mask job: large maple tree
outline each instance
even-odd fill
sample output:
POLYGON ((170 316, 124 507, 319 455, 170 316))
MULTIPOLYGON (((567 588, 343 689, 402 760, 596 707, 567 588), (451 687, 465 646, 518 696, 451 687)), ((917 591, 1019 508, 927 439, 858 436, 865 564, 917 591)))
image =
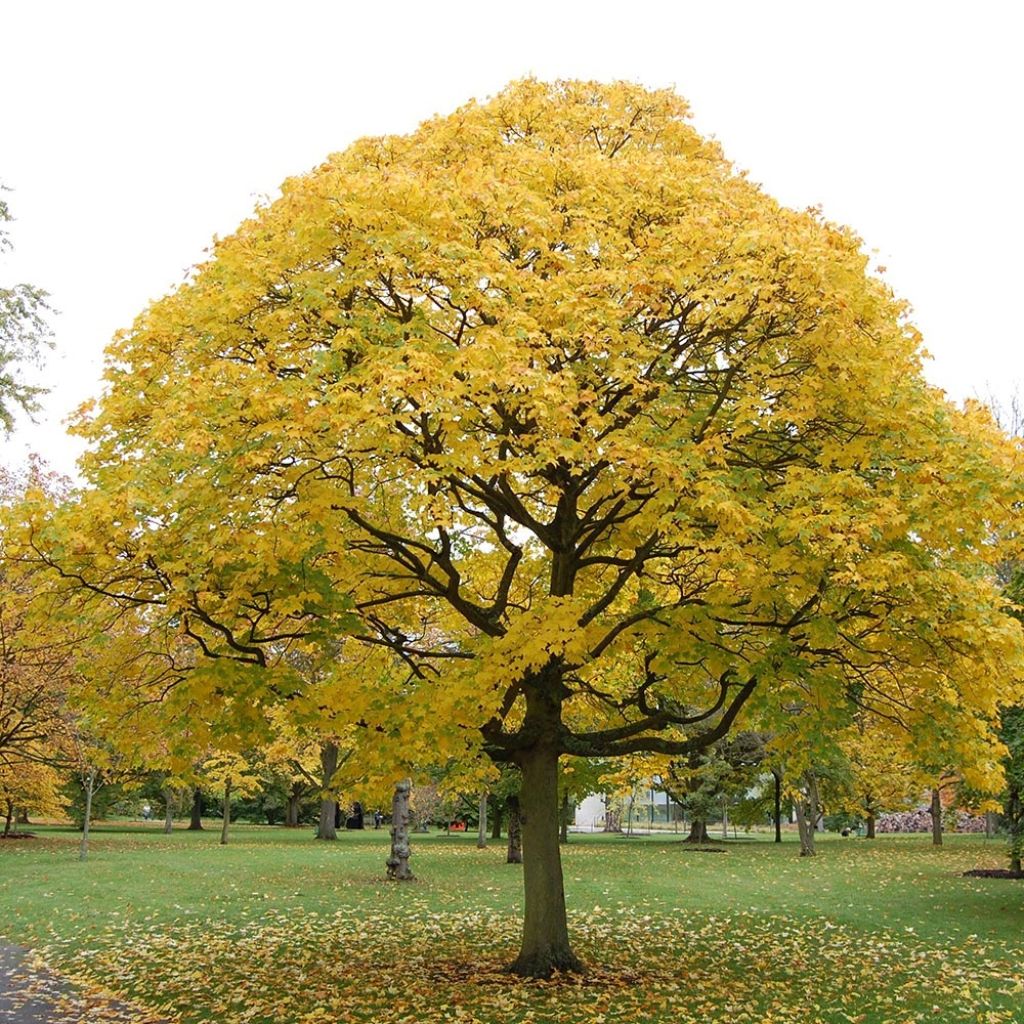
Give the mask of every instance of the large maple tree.
POLYGON ((1003 616, 986 568, 1019 483, 1015 453, 979 410, 956 411, 922 380, 918 334, 850 231, 776 204, 692 128, 680 97, 631 85, 523 81, 404 136, 364 139, 283 188, 283 194, 222 242, 182 289, 153 305, 110 347, 107 395, 80 423, 92 446, 82 466, 91 486, 57 532, 35 538, 67 575, 127 604, 153 604, 207 655, 267 673, 267 699, 288 690, 269 669, 289 643, 363 645, 389 654, 336 698, 381 735, 447 752, 476 747, 523 770, 525 922, 516 971, 534 976, 579 966, 569 941, 558 845, 557 771, 559 756, 684 755, 720 739, 737 721, 799 713, 822 729, 842 726, 846 708, 888 716, 924 738, 937 722, 984 723, 1001 699, 992 681, 1019 676, 1018 628, 1003 616))

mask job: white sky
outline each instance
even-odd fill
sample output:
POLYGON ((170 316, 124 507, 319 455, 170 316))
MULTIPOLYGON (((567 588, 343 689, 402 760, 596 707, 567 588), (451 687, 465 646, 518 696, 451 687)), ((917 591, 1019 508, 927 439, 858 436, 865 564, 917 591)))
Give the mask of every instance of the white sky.
POLYGON ((6 0, 0 12, 0 180, 11 188, 15 252, 0 259, 0 282, 30 281, 51 291, 57 345, 43 376, 53 390, 38 425, 26 424, 0 448, 0 462, 13 467, 34 449, 63 471, 71 471, 77 451, 60 422, 80 401, 98 393, 103 346, 150 301, 177 284, 215 234, 227 234, 288 175, 301 173, 361 135, 410 131, 421 119, 493 93, 521 75, 635 80, 651 86, 672 85, 692 102, 697 128, 720 139, 731 158, 789 206, 823 205, 828 217, 852 225, 878 254, 896 291, 911 300, 933 358, 928 376, 956 398, 991 392, 1007 397, 1024 378, 1024 334, 1018 317, 1024 246, 1021 153, 1024 5, 1014 2, 947 3, 888 0, 721 2, 450 2, 388 3, 153 0, 70 2, 6 0))

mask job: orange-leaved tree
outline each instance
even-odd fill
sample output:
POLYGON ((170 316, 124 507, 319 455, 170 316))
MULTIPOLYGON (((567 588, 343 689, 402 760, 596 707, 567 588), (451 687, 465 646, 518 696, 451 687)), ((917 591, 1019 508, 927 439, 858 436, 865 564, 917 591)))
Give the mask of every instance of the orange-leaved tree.
POLYGON ((558 759, 563 755, 609 758, 644 752, 681 757, 714 743, 736 724, 800 711, 801 721, 849 721, 855 707, 907 719, 995 716, 996 681, 1020 678, 1018 630, 1003 614, 986 569, 1019 483, 1017 454, 979 409, 957 411, 921 378, 919 336, 850 231, 776 204, 692 128, 680 97, 627 84, 524 81, 400 137, 364 139, 283 188, 282 197, 245 222, 177 292, 151 306, 109 349, 106 397, 79 422, 92 447, 82 465, 89 487, 61 524, 39 525, 34 543, 70 578, 123 602, 152 602, 210 657, 248 662, 251 690, 276 700, 270 653, 292 643, 358 643, 390 655, 353 693, 351 717, 401 745, 426 740, 444 756, 476 747, 523 770, 525 920, 515 971, 532 976, 578 967, 568 933, 558 842, 558 759))

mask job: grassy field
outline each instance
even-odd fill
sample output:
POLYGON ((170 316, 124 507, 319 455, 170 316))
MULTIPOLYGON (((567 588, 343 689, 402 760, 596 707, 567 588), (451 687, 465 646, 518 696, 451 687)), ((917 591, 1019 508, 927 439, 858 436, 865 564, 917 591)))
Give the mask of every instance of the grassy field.
POLYGON ((641 1022, 769 1024, 949 1022, 1024 1022, 1024 886, 1020 882, 962 878, 965 868, 1002 866, 1002 842, 955 835, 936 851, 924 836, 825 840, 815 860, 798 859, 796 844, 739 840, 717 854, 696 852, 667 837, 574 836, 563 855, 574 942, 589 968, 583 977, 519 983, 500 970, 515 954, 521 902, 521 868, 505 865, 501 843, 477 851, 473 837, 417 836, 413 865, 419 881, 403 886, 382 882, 387 832, 346 833, 335 843, 316 843, 308 830, 237 827, 230 846, 220 847, 212 824, 207 832, 161 835, 157 827, 98 830, 88 863, 79 864, 73 832, 43 830, 37 839, 0 843, 0 935, 39 949, 48 961, 77 979, 135 999, 181 1022, 305 1024, 333 1021, 426 1022, 641 1022))

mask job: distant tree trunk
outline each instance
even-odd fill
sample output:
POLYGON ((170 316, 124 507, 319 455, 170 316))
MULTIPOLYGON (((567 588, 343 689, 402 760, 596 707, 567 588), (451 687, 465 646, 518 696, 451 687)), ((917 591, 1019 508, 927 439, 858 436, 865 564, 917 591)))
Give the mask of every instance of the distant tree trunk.
POLYGON ((298 827, 299 823, 299 806, 303 789, 302 784, 298 782, 294 782, 287 799, 285 821, 285 827, 292 828, 298 827))
POLYGON ((509 797, 507 802, 508 814, 508 840, 507 863, 514 864, 521 864, 523 860, 522 847, 522 835, 519 798, 514 794, 509 797))
POLYGON ((863 804, 866 823, 866 839, 876 839, 876 818, 877 808, 870 792, 864 794, 863 804))
POLYGON ((819 814, 819 806, 818 789, 816 777, 812 772, 807 772, 804 777, 805 791, 798 794, 794 802, 800 839, 800 857, 816 855, 815 842, 815 828, 819 814))
POLYGON ((28 811, 24 809, 19 809, 15 818, 15 823, 18 825, 30 825, 29 815, 28 811))
POLYGON ((775 834, 774 843, 782 843, 781 820, 781 800, 782 778, 781 772, 773 770, 772 774, 774 782, 774 820, 775 834))
POLYGON ((202 820, 203 802, 201 788, 195 787, 193 794, 193 800, 192 804, 190 822, 187 830, 194 831, 203 830, 202 820))
POLYGON ((11 829, 11 825, 14 818, 14 806, 12 800, 8 799, 6 802, 6 815, 3 836, 5 839, 9 836, 11 829))
POLYGON ((995 814, 988 810, 985 814, 985 834, 987 839, 993 838, 995 831, 995 814))
POLYGON ((943 843, 942 830, 942 810, 940 790, 934 787, 931 791, 930 813, 932 818, 932 842, 934 846, 941 846, 943 843))
POLYGON ((689 833, 683 842, 701 845, 706 844, 711 842, 707 829, 707 823, 705 818, 700 818, 694 817, 691 821, 691 825, 689 833))
POLYGON ((86 777, 85 790, 85 809, 83 821, 82 837, 80 842, 79 861, 87 860, 93 796, 96 772, 96 768, 90 768, 86 777))
POLYGON ((163 830, 165 834, 171 833, 173 829, 173 816, 175 807, 174 794, 172 789, 168 786, 164 786, 161 792, 165 805, 165 812, 163 830))
POLYGON ((570 806, 568 791, 563 796, 561 805, 560 820, 560 844, 567 844, 569 837, 568 826, 569 828, 570 806))
POLYGON ((318 827, 316 838, 320 840, 336 840, 337 836, 337 803, 333 799, 323 798, 321 804, 318 827))
POLYGON ((482 849, 487 847, 487 822, 488 794, 485 789, 481 794, 479 802, 479 813, 477 848, 482 849))
POLYGON ((411 881, 415 878, 409 866, 409 859, 411 855, 409 836, 409 825, 410 821, 409 796, 412 782, 407 779, 398 783, 395 788, 392 808, 391 851, 387 863, 387 879, 399 881, 411 881))
POLYGON ((1020 875, 1022 871, 1022 855, 1024 855, 1024 803, 1019 785, 1011 784, 1008 788, 1006 807, 1006 815, 1010 841, 1009 847, 1010 863, 1010 871, 1020 875))
POLYGON ((725 798, 723 796, 722 809, 722 839, 728 839, 728 828, 729 824, 728 813, 728 806, 725 798))
POLYGON ((223 816, 222 829, 220 841, 220 845, 226 845, 228 842, 230 818, 232 784, 230 778, 225 781, 223 808, 223 816))
POLYGON ((605 823, 603 829, 605 833, 622 833, 621 816, 621 812, 608 804, 605 813, 605 823))
POLYGON ((490 809, 491 817, 491 830, 490 839, 499 841, 502 837, 502 819, 503 815, 500 801, 496 797, 492 802, 490 809))
POLYGON ((323 743, 320 749, 322 795, 318 829, 316 838, 322 840, 337 840, 337 820, 338 810, 337 801, 326 795, 337 769, 339 751, 337 743, 323 743))

